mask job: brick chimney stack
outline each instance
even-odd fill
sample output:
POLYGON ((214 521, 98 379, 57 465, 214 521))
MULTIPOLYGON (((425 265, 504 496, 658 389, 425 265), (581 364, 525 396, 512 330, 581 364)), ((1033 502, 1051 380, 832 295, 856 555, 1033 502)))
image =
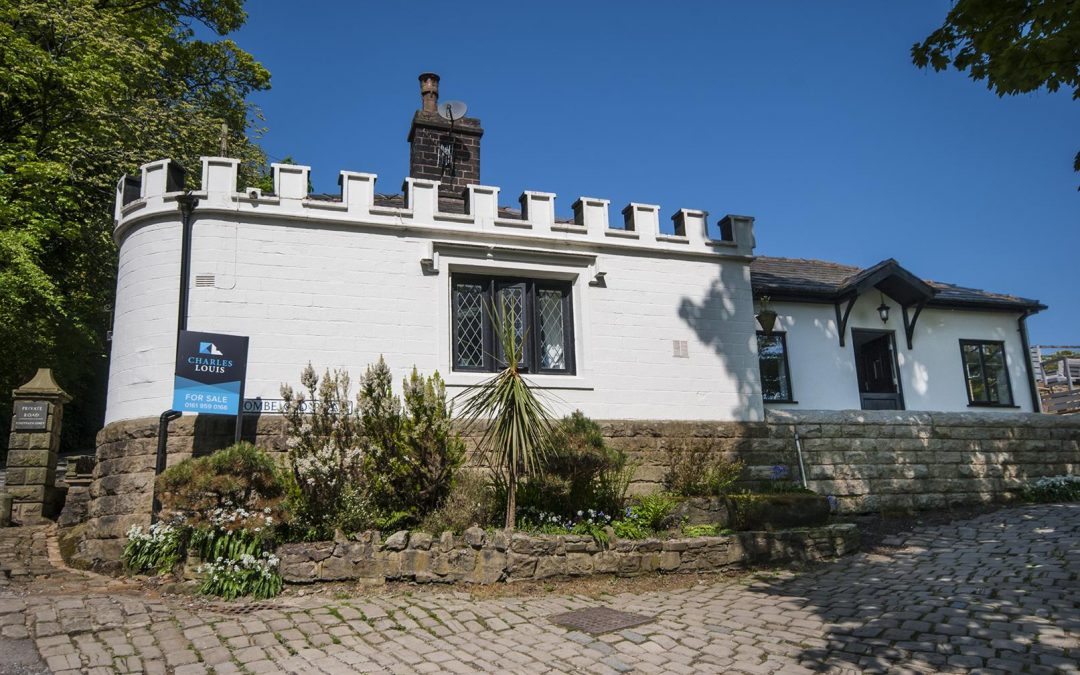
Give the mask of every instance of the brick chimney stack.
POLYGON ((424 73, 419 76, 421 90, 422 106, 422 110, 425 112, 437 113, 437 106, 439 94, 439 87, 440 77, 434 73, 424 73))
POLYGON ((441 181, 440 196, 463 198, 467 184, 478 184, 480 180, 480 142, 483 132, 478 119, 466 117, 454 121, 451 134, 451 123, 438 114, 439 85, 440 77, 433 73, 424 73, 419 76, 421 96, 421 108, 414 115, 407 140, 411 146, 409 175, 413 177, 441 181), (451 148, 453 156, 453 167, 447 164, 447 152, 451 148))

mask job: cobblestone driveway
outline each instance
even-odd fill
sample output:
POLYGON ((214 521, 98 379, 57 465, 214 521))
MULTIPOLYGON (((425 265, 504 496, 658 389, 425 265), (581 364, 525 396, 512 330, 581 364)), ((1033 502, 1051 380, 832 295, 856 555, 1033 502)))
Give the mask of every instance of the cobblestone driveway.
POLYGON ((888 553, 862 554, 799 575, 714 581, 679 590, 616 595, 602 600, 560 595, 476 600, 463 593, 424 589, 412 594, 360 593, 350 599, 285 597, 241 615, 193 609, 178 600, 165 601, 67 572, 28 585, 16 580, 0 590, 0 664, 8 651, 31 640, 54 672, 208 673, 497 672, 868 672, 1080 672, 1080 505, 1051 505, 1009 509, 887 540, 888 553), (656 616, 656 620, 633 629, 597 636, 568 631, 545 620, 551 614, 596 605, 656 616))

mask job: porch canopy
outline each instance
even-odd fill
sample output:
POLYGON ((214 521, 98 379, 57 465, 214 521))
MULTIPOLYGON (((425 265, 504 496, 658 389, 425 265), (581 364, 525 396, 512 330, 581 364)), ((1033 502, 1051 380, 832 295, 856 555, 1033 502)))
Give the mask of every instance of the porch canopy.
POLYGON ((761 255, 750 264, 754 297, 766 296, 775 301, 811 302, 828 303, 834 305, 840 346, 845 346, 848 318, 859 296, 876 290, 896 302, 901 310, 907 347, 912 350, 915 327, 924 307, 1010 311, 1029 315, 1046 308, 1039 301, 920 279, 891 258, 864 269, 825 261, 766 257, 761 255))

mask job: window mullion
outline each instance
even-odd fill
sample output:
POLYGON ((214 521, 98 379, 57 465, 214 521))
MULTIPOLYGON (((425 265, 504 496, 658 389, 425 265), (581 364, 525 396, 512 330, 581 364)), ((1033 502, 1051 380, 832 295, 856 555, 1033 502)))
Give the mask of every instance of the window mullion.
POLYGON ((993 403, 993 399, 990 390, 990 384, 986 362, 986 343, 980 342, 978 345, 978 350, 980 365, 980 371, 982 380, 985 403, 993 403))

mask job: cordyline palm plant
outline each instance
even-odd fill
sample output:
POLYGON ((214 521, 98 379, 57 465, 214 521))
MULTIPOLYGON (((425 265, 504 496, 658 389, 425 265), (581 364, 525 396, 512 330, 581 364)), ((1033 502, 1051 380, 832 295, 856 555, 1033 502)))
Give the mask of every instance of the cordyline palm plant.
POLYGON ((456 397, 464 399, 461 416, 469 430, 478 425, 486 425, 479 442, 480 458, 505 479, 507 488, 505 528, 515 528, 516 490, 519 477, 537 472, 544 458, 546 442, 552 430, 550 414, 522 376, 518 366, 522 360, 525 334, 519 335, 515 329, 517 310, 506 301, 490 305, 496 337, 506 366, 492 378, 468 388, 456 397))

